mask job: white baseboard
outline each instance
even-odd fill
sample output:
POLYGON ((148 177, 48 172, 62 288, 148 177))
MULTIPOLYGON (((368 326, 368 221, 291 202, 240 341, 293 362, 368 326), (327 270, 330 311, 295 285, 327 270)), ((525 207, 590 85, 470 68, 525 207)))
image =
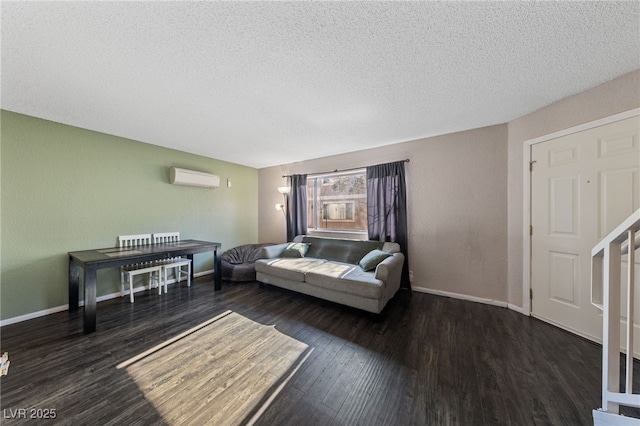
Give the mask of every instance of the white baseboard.
MULTIPOLYGON (((537 314, 531 314, 532 317, 544 322, 547 323, 581 337, 587 340, 597 343, 601 345, 602 343, 602 338, 588 334, 581 331, 565 325, 553 320, 537 314)), ((625 350, 626 353, 626 347, 625 350)))
POLYGON ((9 318, 5 320, 0 320, 0 327, 36 318, 63 311, 68 309, 68 304, 52 308, 31 313, 15 317, 9 318))
MULTIPOLYGON (((10 318, 4 320, 0 320, 0 327, 21 322, 40 317, 68 310, 70 305, 66 304, 60 306, 54 307, 39 311, 10 318)), ((124 296, 129 294, 128 290, 123 293, 117 292, 100 296, 96 298, 96 302, 100 302, 124 296)), ((194 278, 213 274, 214 270, 210 270, 206 271, 202 271, 194 274, 194 278)), ((141 286, 134 288, 134 293, 146 290, 146 287, 141 286)), ((168 285, 175 283, 176 279, 169 279, 167 282, 168 285)), ((79 305, 84 307, 84 301, 80 301, 79 305)))
POLYGON ((525 312, 524 308, 513 304, 509 303, 507 307, 512 310, 524 315, 529 316, 530 316, 530 313, 526 312, 525 312))
POLYGON ((413 291, 447 297, 469 301, 502 307, 509 307, 507 302, 499 301, 491 299, 483 298, 462 294, 433 289, 422 287, 418 287, 412 286, 413 291))
POLYGON ((412 286, 412 290, 418 292, 436 295, 480 303, 507 308, 524 315, 529 316, 522 307, 506 302, 462 294, 420 287, 412 286))
MULTIPOLYGON (((199 277, 208 275, 212 275, 214 274, 214 270, 206 270, 208 271, 203 271, 195 273, 194 274, 194 278, 198 278, 199 277)), ((171 283, 171 279, 167 282, 170 284, 171 283)))

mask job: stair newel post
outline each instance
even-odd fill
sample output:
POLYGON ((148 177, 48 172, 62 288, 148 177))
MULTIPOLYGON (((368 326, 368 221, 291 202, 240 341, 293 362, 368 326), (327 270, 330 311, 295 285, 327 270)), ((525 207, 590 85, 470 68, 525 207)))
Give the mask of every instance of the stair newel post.
POLYGON ((627 285, 627 345, 626 368, 626 382, 625 391, 628 395, 633 393, 633 371, 634 349, 634 326, 635 320, 634 305, 635 295, 634 297, 635 277, 635 230, 628 230, 628 250, 627 285))
POLYGON ((619 414, 619 404, 610 400, 609 393, 619 393, 620 375, 619 363, 620 359, 620 280, 621 244, 616 242, 611 242, 605 246, 604 259, 603 294, 604 298, 603 327, 603 371, 602 396, 603 408, 612 413, 619 414))

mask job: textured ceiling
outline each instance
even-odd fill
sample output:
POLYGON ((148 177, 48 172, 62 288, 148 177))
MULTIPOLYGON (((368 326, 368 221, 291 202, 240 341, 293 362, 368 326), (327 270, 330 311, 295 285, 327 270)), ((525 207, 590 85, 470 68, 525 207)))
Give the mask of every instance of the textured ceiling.
POLYGON ((1 2, 1 108, 15 112, 259 168, 507 122, 640 67, 640 2, 102 2, 1 2))

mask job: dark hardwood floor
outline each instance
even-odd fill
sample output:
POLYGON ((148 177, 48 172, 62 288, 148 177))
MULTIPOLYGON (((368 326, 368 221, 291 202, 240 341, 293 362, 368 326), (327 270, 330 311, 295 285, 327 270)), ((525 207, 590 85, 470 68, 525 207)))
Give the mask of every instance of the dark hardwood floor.
MULTIPOLYGON (((23 424, 127 425, 134 424, 168 424, 123 370, 116 369, 117 364, 229 309, 257 322, 267 324, 313 348, 309 357, 259 418, 258 425, 584 425, 593 424, 591 410, 600 406, 601 347, 547 324, 503 308, 418 293, 400 292, 380 317, 346 307, 269 286, 260 289, 257 283, 239 284, 223 283, 223 291, 213 292, 213 283, 204 278, 195 280, 191 288, 171 286, 168 294, 160 296, 152 292, 138 293, 134 305, 125 297, 98 303, 97 333, 82 335, 82 314, 63 312, 1 328, 1 351, 8 351, 11 364, 8 375, 1 378, 0 422, 4 425, 23 424), (21 408, 26 416, 55 411, 55 420, 24 420, 21 408)), ((192 398, 207 398, 196 393, 192 398)))

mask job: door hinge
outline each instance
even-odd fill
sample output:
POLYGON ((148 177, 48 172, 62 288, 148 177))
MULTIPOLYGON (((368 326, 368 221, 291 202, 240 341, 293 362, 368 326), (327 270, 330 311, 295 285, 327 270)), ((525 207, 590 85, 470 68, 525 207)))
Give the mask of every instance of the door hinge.
POLYGON ((532 236, 533 234, 533 228, 531 224, 529 227, 529 235, 532 236))
POLYGON ((533 297, 533 291, 531 287, 530 289, 530 293, 529 291, 530 295, 530 298, 532 301, 533 297))
POLYGON ((533 170, 533 165, 536 161, 537 160, 533 160, 529 162, 529 167, 531 173, 533 170))

